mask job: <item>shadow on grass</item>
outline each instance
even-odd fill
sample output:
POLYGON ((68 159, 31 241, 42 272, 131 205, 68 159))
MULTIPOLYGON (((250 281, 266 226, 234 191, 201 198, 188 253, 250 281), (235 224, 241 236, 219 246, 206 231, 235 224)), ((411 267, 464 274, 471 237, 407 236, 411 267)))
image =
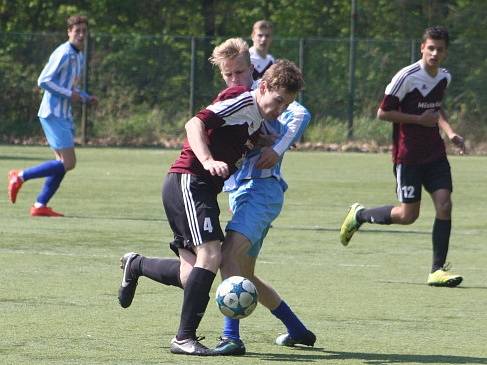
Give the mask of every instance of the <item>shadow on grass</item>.
POLYGON ((362 360, 364 364, 372 364, 376 365, 387 364, 415 363, 420 364, 487 364, 487 358, 466 356, 455 356, 431 354, 432 355, 406 354, 388 354, 355 352, 347 352, 327 351, 321 348, 294 348, 300 353, 247 353, 246 357, 252 357, 264 361, 274 361, 279 362, 283 361, 295 363, 311 363, 327 361, 332 364, 334 360, 362 360))

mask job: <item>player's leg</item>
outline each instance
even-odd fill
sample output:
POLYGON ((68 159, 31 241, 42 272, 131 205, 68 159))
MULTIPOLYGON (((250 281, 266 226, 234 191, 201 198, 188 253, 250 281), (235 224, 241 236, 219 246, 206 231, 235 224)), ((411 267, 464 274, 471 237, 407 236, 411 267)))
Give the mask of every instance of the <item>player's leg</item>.
POLYGON ((47 161, 39 165, 26 169, 19 174, 23 181, 33 179, 47 177, 40 194, 38 196, 34 205, 31 209, 31 215, 36 216, 60 216, 61 214, 54 211, 46 205, 58 189, 67 171, 73 169, 76 163, 76 158, 74 148, 74 129, 72 120, 49 117, 48 119, 40 118, 42 127, 49 144, 54 151, 56 158, 55 160, 47 161))
POLYGON ((121 263, 120 267, 123 271, 122 279, 118 294, 119 303, 123 308, 127 308, 132 304, 139 278, 143 276, 160 283, 169 286, 173 286, 183 288, 184 281, 181 279, 183 271, 186 276, 190 274, 185 272, 188 268, 192 268, 191 261, 194 265, 195 258, 194 254, 185 249, 181 249, 189 254, 182 253, 178 259, 151 257, 146 257, 134 252, 127 253, 120 259, 121 263), (185 259, 189 257, 190 263, 185 259))
POLYGON ((221 262, 221 245, 220 241, 214 240, 195 246, 196 256, 196 262, 188 277, 184 290, 184 295, 179 328, 176 336, 171 342, 171 352, 176 354, 197 355, 208 355, 212 353, 207 348, 200 344, 196 335, 196 331, 205 312, 210 298, 209 293, 213 282, 221 262))
POLYGON ((462 282, 463 278, 459 275, 452 274, 445 265, 449 247, 451 228, 451 219, 452 203, 451 199, 452 187, 452 183, 450 166, 447 160, 443 159, 432 163, 425 166, 425 188, 431 195, 435 208, 436 214, 432 232, 432 238, 433 258, 431 272, 428 277, 428 284, 434 286, 443 286, 454 287, 458 285, 462 282))
POLYGON ((421 188, 422 186, 420 173, 415 166, 394 165, 394 172, 396 179, 396 189, 398 200, 402 203, 398 206, 387 205, 371 208, 366 208, 358 203, 354 203, 350 208, 342 224, 340 232, 340 241, 345 247, 349 243, 355 232, 365 223, 385 225, 396 224, 412 224, 419 216, 421 196, 421 188))
POLYGON ((219 220, 219 209, 214 189, 210 182, 202 178, 186 174, 168 174, 163 191, 163 200, 165 212, 174 234, 182 237, 186 248, 190 248, 197 254, 193 269, 189 273, 184 289, 184 295, 181 313, 180 325, 176 336, 171 342, 171 352, 179 354, 196 355, 207 355, 211 352, 204 346, 200 344, 196 335, 196 331, 203 316, 209 301, 209 293, 214 279, 221 262, 221 243, 224 239, 219 220))

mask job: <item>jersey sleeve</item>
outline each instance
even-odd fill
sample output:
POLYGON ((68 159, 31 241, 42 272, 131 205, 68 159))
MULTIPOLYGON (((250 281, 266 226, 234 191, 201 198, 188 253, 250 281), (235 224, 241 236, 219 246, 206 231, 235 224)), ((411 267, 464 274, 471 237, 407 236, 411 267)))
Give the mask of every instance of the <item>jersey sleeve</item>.
POLYGON ((69 59, 69 54, 65 52, 61 52, 59 49, 50 56, 48 63, 45 66, 40 75, 38 79, 38 86, 45 90, 49 91, 50 93, 61 97, 70 98, 72 94, 72 91, 68 89, 63 87, 56 83, 56 77, 62 68, 67 66, 69 59))
POLYGON ((280 123, 285 126, 285 132, 277 138, 272 147, 279 156, 282 156, 291 146, 293 144, 299 140, 308 124, 311 119, 311 115, 307 109, 294 100, 278 119, 280 123))

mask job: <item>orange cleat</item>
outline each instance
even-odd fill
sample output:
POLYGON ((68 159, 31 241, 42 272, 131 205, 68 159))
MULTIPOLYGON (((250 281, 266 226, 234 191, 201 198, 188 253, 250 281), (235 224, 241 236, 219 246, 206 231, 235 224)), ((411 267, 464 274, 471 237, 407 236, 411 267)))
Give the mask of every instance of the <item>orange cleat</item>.
POLYGON ((23 182, 22 178, 19 176, 20 170, 10 170, 8 174, 8 193, 9 199, 12 203, 16 203, 16 198, 19 191, 22 186, 23 182))
POLYGON ((60 217, 64 216, 64 214, 56 212, 49 207, 45 206, 38 207, 32 206, 30 211, 31 215, 31 216, 35 216, 54 217, 60 217))

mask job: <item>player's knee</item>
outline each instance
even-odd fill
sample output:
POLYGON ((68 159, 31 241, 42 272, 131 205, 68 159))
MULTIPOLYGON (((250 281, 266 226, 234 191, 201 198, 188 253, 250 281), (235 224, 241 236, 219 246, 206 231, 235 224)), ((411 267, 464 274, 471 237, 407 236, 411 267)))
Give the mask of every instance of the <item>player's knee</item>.
POLYGON ((419 215, 419 212, 413 211, 415 212, 402 212, 399 216, 399 223, 404 225, 408 225, 414 223, 417 219, 419 215))
POLYGON ((73 170, 74 169, 76 165, 76 161, 63 161, 64 167, 66 172, 69 171, 73 170))
POLYGON ((447 217, 450 217, 451 215, 452 207, 452 203, 450 199, 437 203, 436 207, 438 214, 439 215, 447 217))

